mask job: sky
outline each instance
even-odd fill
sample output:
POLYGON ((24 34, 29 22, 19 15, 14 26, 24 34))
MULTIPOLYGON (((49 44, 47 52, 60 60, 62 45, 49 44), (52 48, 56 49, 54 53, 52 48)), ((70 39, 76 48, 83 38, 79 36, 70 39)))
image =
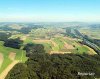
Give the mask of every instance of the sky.
POLYGON ((100 22, 100 0, 0 0, 0 22, 67 22, 76 21, 80 22, 78 21, 85 22, 100 22))

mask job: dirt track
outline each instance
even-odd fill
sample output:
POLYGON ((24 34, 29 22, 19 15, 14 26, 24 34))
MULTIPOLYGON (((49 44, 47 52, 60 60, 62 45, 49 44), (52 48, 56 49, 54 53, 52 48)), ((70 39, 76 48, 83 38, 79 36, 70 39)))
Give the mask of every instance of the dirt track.
POLYGON ((76 38, 64 37, 63 36, 64 39, 73 40, 78 40, 76 38))
POLYGON ((68 54, 72 52, 67 52, 55 51, 51 51, 50 54, 68 54))
POLYGON ((19 61, 17 60, 13 61, 1 74, 0 75, 0 79, 5 79, 5 78, 10 70, 14 67, 13 66, 19 62, 19 61))
POLYGON ((0 52, 0 68, 3 62, 3 58, 4 60, 3 56, 2 52, 1 54, 0 52))

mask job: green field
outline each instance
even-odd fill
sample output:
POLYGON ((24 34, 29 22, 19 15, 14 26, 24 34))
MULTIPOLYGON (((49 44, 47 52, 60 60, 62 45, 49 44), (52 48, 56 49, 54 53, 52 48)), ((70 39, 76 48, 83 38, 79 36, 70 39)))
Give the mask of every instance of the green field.
POLYGON ((94 29, 82 28, 81 30, 80 28, 80 32, 87 35, 91 37, 91 38, 100 39, 100 29, 94 29))
MULTIPOLYGON (((64 28, 62 31, 62 28, 55 28, 55 29, 50 27, 48 27, 44 28, 32 29, 30 33, 29 31, 29 35, 28 33, 29 37, 28 35, 24 41, 24 44, 31 43, 33 43, 34 38, 35 39, 42 40, 46 40, 44 39, 49 40, 50 40, 56 43, 56 47, 55 45, 54 47, 52 43, 42 42, 41 43, 35 42, 37 44, 43 44, 44 46, 44 48, 46 52, 55 51, 67 52, 76 53, 83 54, 84 53, 88 53, 89 49, 89 48, 84 46, 79 43, 79 40, 73 40, 74 39, 72 38, 71 38, 72 40, 69 39, 64 39, 61 33, 63 32, 64 34, 65 32, 64 28), (65 44, 65 42, 69 45, 73 46, 75 48, 73 49, 66 49, 65 44), (56 31, 54 30, 56 29, 56 31)), ((85 28, 83 28, 78 30, 81 30, 79 31, 85 34, 88 34, 90 36, 95 36, 95 38, 100 36, 100 35, 96 33, 99 33, 99 30, 95 29, 97 30, 85 28)), ((12 35, 12 38, 18 37, 22 38, 20 37, 27 36, 24 34, 19 34, 21 35, 17 34, 16 35, 12 35)), ((71 37, 69 37, 67 37, 69 38, 71 37)))
MULTIPOLYGON (((40 42, 35 42, 33 43, 39 44, 43 44, 44 46, 45 51, 46 49, 46 52, 55 51, 65 52, 69 52, 79 54, 83 54, 84 53, 88 54, 89 50, 90 51, 89 48, 90 47, 87 47, 79 43, 78 40, 73 40, 65 39, 62 37, 56 37, 51 39, 51 40, 56 43, 56 46, 52 46, 54 45, 50 42, 48 43, 44 42, 38 43, 40 42), (69 45, 74 46, 74 49, 68 49, 63 45, 65 45, 64 42, 65 42, 69 45)), ((30 42, 31 42, 31 40, 27 41, 30 42)), ((91 52, 92 53, 94 54, 94 52, 91 52)), ((42 40, 41 38, 40 40, 42 40)), ((45 41, 45 40, 44 39, 44 41, 45 41)), ((96 53, 96 52, 95 51, 95 53, 96 53)))
MULTIPOLYGON (((62 25, 58 27, 59 26, 54 27, 51 25, 36 25, 36 26, 33 24, 24 24, 24 27, 22 23, 21 28, 19 23, 18 25, 19 25, 18 29, 15 24, 14 27, 8 24, 8 28, 7 26, 3 28, 1 26, 0 32, 1 30, 0 37, 0 58, 1 56, 0 62, 1 60, 0 66, 0 75, 2 75, 1 73, 4 73, 5 75, 5 69, 9 71, 7 71, 8 73, 11 69, 9 68, 13 68, 10 66, 14 66, 17 63, 22 64, 20 63, 24 63, 25 67, 27 66, 25 62, 26 60, 27 62, 30 60, 30 55, 33 53, 35 53, 31 56, 35 55, 36 51, 38 50, 40 52, 39 50, 46 51, 41 53, 49 53, 44 56, 46 56, 47 55, 52 57, 52 61, 53 57, 54 56, 57 54, 59 54, 58 56, 60 60, 62 57, 59 56, 62 55, 65 59, 65 55, 67 58, 67 55, 72 55, 70 54, 76 55, 77 53, 77 57, 80 58, 82 57, 78 57, 78 55, 83 57, 86 54, 90 55, 88 56, 92 56, 96 54, 97 54, 92 47, 84 43, 83 44, 85 38, 84 37, 85 35, 89 36, 89 38, 94 39, 100 39, 100 37, 99 33, 100 33, 99 29, 88 28, 80 27, 79 28, 75 27, 63 27, 62 25), (36 45, 36 48, 34 49, 35 44, 42 44, 44 49, 37 47, 42 45, 36 45), (24 51, 23 49, 26 45, 26 49, 24 51), (31 48, 30 44, 31 45, 32 43, 33 47, 31 48), (17 48, 17 44, 19 49, 14 49, 17 48), (28 51, 27 54, 26 56, 26 51, 28 51), (4 61, 2 63, 1 59, 2 60, 4 61), (29 48, 27 47, 29 44, 29 48), (7 45, 9 46, 7 47, 6 45, 7 45), (53 55, 51 54, 56 54, 53 55), (28 56, 29 56, 29 57, 25 57, 28 56), (7 44, 5 43, 9 43, 7 44), (28 58, 28 61, 27 60, 28 58)), ((71 58, 71 62, 72 61, 72 57, 69 58, 69 56, 68 57, 68 62, 71 58)), ((48 60, 46 63, 47 67, 49 67, 48 60)), ((56 56, 57 59, 58 60, 53 61, 53 62, 57 61, 57 63, 59 62, 58 59, 56 56)), ((44 76, 48 75, 49 74, 45 74, 44 76)), ((75 61, 77 60, 75 57, 75 61)), ((61 59, 61 63, 63 62, 61 59)), ((97 48, 99 49, 98 45, 97 48)), ((38 56, 39 58, 41 57, 39 56, 38 56)), ((75 62, 78 63, 78 62, 79 61, 75 62)), ((43 68, 45 66, 44 64, 43 68)), ((41 64, 43 65, 42 62, 41 64)), ((98 44, 97 42, 96 44, 98 44)), ((38 53, 37 55, 39 55, 38 53)), ((67 60, 63 60, 65 61, 67 60)), ((72 62, 70 63, 72 64, 72 62)), ((83 62, 82 64, 84 64, 83 62)), ((73 59, 74 61, 74 58, 73 59)), ((16 72, 15 73, 16 75, 16 72)))
POLYGON ((4 59, 0 69, 0 74, 10 63, 11 65, 12 60, 9 58, 9 54, 12 52, 16 53, 15 60, 19 60, 21 62, 25 62, 27 60, 25 51, 24 51, 20 49, 16 49, 8 47, 4 47, 3 44, 5 42, 0 41, 0 53, 4 54, 3 55, 3 59, 4 59))

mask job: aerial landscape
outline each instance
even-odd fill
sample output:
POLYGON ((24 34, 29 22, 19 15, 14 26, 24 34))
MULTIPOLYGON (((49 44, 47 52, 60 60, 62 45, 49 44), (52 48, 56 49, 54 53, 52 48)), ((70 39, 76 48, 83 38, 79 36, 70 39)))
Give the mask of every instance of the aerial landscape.
POLYGON ((100 11, 94 8, 100 8, 99 2, 100 2, 99 0, 94 0, 96 1, 90 0, 86 1, 82 0, 82 2, 79 0, 74 0, 76 1, 70 0, 58 0, 58 2, 55 0, 47 0, 49 1, 43 0, 21 0, 14 0, 16 1, 11 0, 7 1, 8 0, 2 0, 0 4, 0 35, 0 79, 100 79, 100 18, 96 18, 100 16, 100 11), (92 7, 94 10, 93 12, 92 7))

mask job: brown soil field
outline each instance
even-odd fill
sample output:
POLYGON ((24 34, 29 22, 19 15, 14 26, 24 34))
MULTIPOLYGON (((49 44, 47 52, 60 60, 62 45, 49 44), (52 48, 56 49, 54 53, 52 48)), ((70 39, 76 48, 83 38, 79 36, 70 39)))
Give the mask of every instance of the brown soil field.
POLYGON ((64 41, 65 46, 64 44, 64 46, 68 49, 76 49, 71 45, 69 44, 64 41))
POLYGON ((54 47, 58 46, 54 41, 50 40, 50 41, 54 47))
POLYGON ((12 60, 14 60, 16 55, 16 53, 12 52, 9 53, 9 58, 12 60))

